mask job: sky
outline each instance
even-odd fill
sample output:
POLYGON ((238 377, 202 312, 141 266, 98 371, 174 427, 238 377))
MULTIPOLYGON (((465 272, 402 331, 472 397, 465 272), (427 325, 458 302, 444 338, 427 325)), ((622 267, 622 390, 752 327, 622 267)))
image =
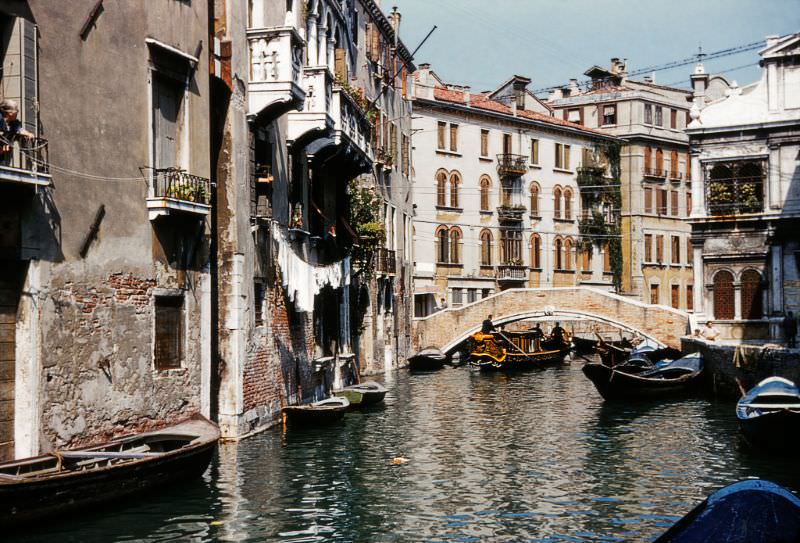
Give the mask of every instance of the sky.
MULTIPOLYGON (((402 16, 400 36, 409 50, 413 51, 435 24, 437 28, 414 57, 417 64, 425 62, 447 83, 471 85, 473 92, 493 89, 514 74, 531 77, 530 90, 565 84, 572 78, 587 80, 583 72, 593 65, 608 67, 611 57, 626 58, 629 71, 693 57, 701 46, 706 54, 763 40, 767 35, 782 35, 800 31, 800 0, 381 0, 381 7, 386 14, 396 5, 402 16)), ((760 78, 757 49, 704 62, 709 73, 721 73, 743 86, 760 78)), ((660 84, 687 87, 693 65, 656 72, 655 81, 660 84)))

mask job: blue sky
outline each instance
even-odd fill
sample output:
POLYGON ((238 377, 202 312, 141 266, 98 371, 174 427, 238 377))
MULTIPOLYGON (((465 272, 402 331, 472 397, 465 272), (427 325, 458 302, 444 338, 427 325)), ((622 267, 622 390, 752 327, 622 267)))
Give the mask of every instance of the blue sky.
MULTIPOLYGON (((475 92, 493 88, 514 73, 532 78, 531 90, 568 82, 570 78, 585 79, 583 72, 592 65, 608 66, 611 57, 627 58, 629 71, 686 58, 695 54, 700 44, 705 52, 713 52, 762 40, 768 35, 800 32, 800 0, 452 0, 381 0, 382 9, 387 13, 396 5, 402 14, 401 38, 412 51, 434 24, 439 27, 416 55, 416 63, 428 62, 446 82, 470 85, 475 92)), ((714 73, 720 72, 744 85, 759 78, 757 49, 705 62, 706 69, 714 73)), ((656 72, 656 83, 687 86, 691 66, 656 72)))

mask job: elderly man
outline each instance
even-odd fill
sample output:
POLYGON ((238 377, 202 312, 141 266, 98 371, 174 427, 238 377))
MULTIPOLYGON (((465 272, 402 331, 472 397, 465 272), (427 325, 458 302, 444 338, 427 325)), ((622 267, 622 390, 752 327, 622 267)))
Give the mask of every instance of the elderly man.
POLYGON ((35 135, 23 128, 21 121, 18 121, 19 107, 16 101, 9 99, 3 99, 0 103, 0 139, 0 151, 5 154, 11 151, 11 143, 15 137, 21 137, 27 139, 33 138, 35 135))

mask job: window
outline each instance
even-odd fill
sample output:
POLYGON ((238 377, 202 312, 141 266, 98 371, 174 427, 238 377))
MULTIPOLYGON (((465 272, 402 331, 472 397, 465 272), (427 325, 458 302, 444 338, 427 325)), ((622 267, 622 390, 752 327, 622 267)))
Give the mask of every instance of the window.
POLYGON ((670 215, 675 216, 679 216, 679 194, 677 190, 671 190, 670 193, 670 215))
POLYGON ((756 270, 746 270, 741 277, 741 314, 743 319, 760 319, 763 315, 762 303, 763 291, 761 279, 761 275, 756 270))
POLYGON ((693 254, 692 245, 690 239, 687 239, 686 246, 686 263, 691 266, 693 263, 693 254))
POLYGON ((610 252, 610 246, 608 242, 603 243, 603 273, 611 273, 610 252))
POLYGON ((652 262, 652 234, 644 234, 644 262, 652 262))
POLYGON ((556 186, 553 193, 554 195, 554 218, 559 219, 561 218, 561 198, 562 192, 560 187, 556 186))
POLYGON ((539 163, 539 143, 538 139, 532 139, 531 142, 531 157, 530 155, 531 164, 538 165, 539 163))
POLYGON ((461 237, 462 239, 461 231, 457 228, 451 228, 450 233, 450 264, 459 264, 461 261, 461 237))
POLYGON ((492 253, 491 255, 492 235, 489 230, 483 230, 480 236, 481 244, 481 265, 486 266, 492 265, 492 253))
POLYGON ((690 189, 686 193, 686 216, 690 216, 692 212, 692 194, 690 189))
POLYGON ((616 105, 607 105, 603 107, 603 125, 616 125, 616 105))
POLYGON ((644 187, 644 213, 652 213, 653 209, 652 203, 653 193, 653 189, 649 187, 644 187))
POLYGON ((657 189, 657 213, 661 215, 667 215, 667 189, 657 189))
POLYGON ((656 261, 660 264, 664 262, 664 235, 656 235, 656 261))
POLYGON ((490 296, 490 289, 488 289, 484 288, 483 290, 482 288, 482 298, 486 298, 490 296))
POLYGON ((467 290, 467 303, 473 303, 477 301, 477 289, 471 288, 467 290))
POLYGON ((572 192, 570 188, 565 188, 563 193, 564 201, 564 219, 568 220, 572 220, 572 214, 571 210, 572 206, 572 192))
POLYGON ((664 168, 663 153, 662 148, 657 148, 655 155, 655 165, 656 175, 661 176, 663 175, 664 168))
POLYGON ((582 259, 582 271, 585 273, 591 273, 592 252, 588 249, 584 249, 581 253, 582 259))
POLYGON ((265 283, 260 279, 255 279, 253 283, 254 287, 254 297, 253 301, 254 313, 254 320, 255 326, 264 326, 263 309, 265 297, 265 283))
POLYGON ((407 178, 410 174, 410 146, 409 137, 403 133, 401 137, 402 145, 402 162, 401 171, 407 178))
POLYGON ((183 337, 183 296, 156 296, 155 301, 155 330, 154 361, 155 369, 159 371, 181 368, 183 337))
POLYGON ((502 149, 503 147, 503 154, 512 154, 512 136, 509 134, 503 134, 502 140, 503 142, 502 149))
POLYGON ((458 152, 458 125, 450 123, 450 151, 454 152, 458 152))
POLYGON ((447 174, 443 171, 438 171, 436 180, 437 184, 437 206, 443 207, 447 205, 446 202, 446 196, 447 174))
POLYGON ((690 125, 691 120, 689 111, 685 111, 685 126, 688 127, 689 123, 690 125))
POLYGON ((481 178, 480 185, 480 211, 490 211, 490 195, 491 181, 485 176, 481 178))
POLYGON ((158 71, 154 71, 152 79, 153 103, 153 143, 154 169, 161 169, 170 168, 179 166, 178 162, 180 134, 180 114, 184 91, 184 85, 158 71))
POLYGON ((714 166, 710 173, 706 188, 709 213, 713 215, 734 215, 761 212, 764 208, 764 171, 760 162, 732 162, 714 166))
POLYGON ((532 267, 537 269, 541 268, 541 237, 537 234, 533 234, 531 237, 531 257, 530 261, 532 267))
POLYGON ((539 217, 539 204, 538 206, 539 198, 539 185, 535 182, 530 185, 530 215, 534 217, 539 217))
POLYGON ((446 123, 439 120, 437 128, 437 149, 446 149, 446 123))
POLYGON ((556 265, 556 270, 563 270, 563 256, 562 252, 563 244, 561 238, 556 238, 554 245, 554 258, 556 265))
POLYGON ((686 290, 686 305, 687 311, 693 311, 693 286, 691 285, 687 285, 686 290))
POLYGON ((722 270, 716 273, 713 279, 713 306, 714 318, 720 320, 732 320, 734 317, 734 297, 733 276, 730 272, 722 270))
POLYGON ((441 226, 437 229, 436 238, 437 245, 436 250, 437 258, 437 262, 445 264, 449 262, 449 238, 447 229, 445 226, 441 226))
POLYGON ((673 129, 677 129, 677 110, 673 109, 670 109, 670 128, 673 129))
POLYGON ((489 139, 489 130, 481 129, 480 152, 482 157, 487 157, 489 153, 488 149, 489 139))
POLYGON ((565 270, 574 270, 573 261, 573 243, 571 238, 566 238, 564 242, 564 258, 563 262, 565 270))
POLYGON ((459 208, 459 186, 461 182, 459 174, 454 172, 455 173, 451 173, 450 180, 450 207, 455 208, 459 208))
POLYGON ((671 236, 671 252, 672 264, 680 264, 680 236, 671 236))
POLYGON ((652 151, 650 147, 644 147, 644 166, 645 174, 649 174, 652 167, 652 151))
POLYGON ((570 146, 558 143, 555 143, 555 169, 569 170, 570 166, 570 146))
POLYGON ((657 284, 651 284, 650 287, 650 303, 656 305, 660 304, 659 303, 659 289, 657 284))
POLYGON ((517 265, 522 263, 522 231, 517 229, 503 229, 500 231, 501 243, 501 259, 503 264, 510 265, 517 265))
POLYGON ((678 153, 675 149, 670 152, 670 179, 679 179, 678 174, 679 170, 678 163, 678 153))
POLYGON ((672 284, 671 287, 671 307, 677 309, 679 308, 680 304, 680 289, 679 285, 672 284))
POLYGON ((582 108, 575 108, 567 110, 567 120, 574 123, 583 124, 583 112, 582 108))
POLYGON ((644 124, 652 125, 652 105, 650 104, 644 104, 644 124))
POLYGON ((659 127, 663 126, 663 108, 660 106, 656 106, 655 109, 655 126, 659 126, 659 127))
POLYGON ((452 306, 459 306, 463 304, 463 293, 462 289, 458 288, 454 288, 451 292, 452 292, 451 296, 452 300, 452 306))

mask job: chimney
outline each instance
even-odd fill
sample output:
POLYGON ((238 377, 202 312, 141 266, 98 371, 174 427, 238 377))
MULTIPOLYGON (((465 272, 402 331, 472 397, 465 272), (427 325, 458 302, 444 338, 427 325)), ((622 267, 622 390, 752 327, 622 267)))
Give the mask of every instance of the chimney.
POLYGON ((652 83, 652 76, 650 75, 645 75, 644 78, 644 82, 647 83, 652 83))
POLYGON ((619 71, 619 67, 620 61, 619 63, 619 58, 615 57, 611 59, 611 67, 610 71, 614 74, 617 74, 619 71))
POLYGON ((391 25, 393 29, 395 36, 395 48, 399 40, 400 26, 401 19, 401 15, 396 6, 394 6, 390 15, 391 25))
POLYGON ((469 86, 464 86, 463 89, 463 93, 464 101, 465 105, 469 107, 470 105, 470 99, 471 87, 469 86))
POLYGON ((579 91, 578 80, 573 78, 569 80, 569 95, 571 96, 579 94, 579 91))
POLYGON ((771 35, 766 37, 766 45, 767 47, 771 47, 777 43, 780 39, 780 36, 776 35, 771 35))

